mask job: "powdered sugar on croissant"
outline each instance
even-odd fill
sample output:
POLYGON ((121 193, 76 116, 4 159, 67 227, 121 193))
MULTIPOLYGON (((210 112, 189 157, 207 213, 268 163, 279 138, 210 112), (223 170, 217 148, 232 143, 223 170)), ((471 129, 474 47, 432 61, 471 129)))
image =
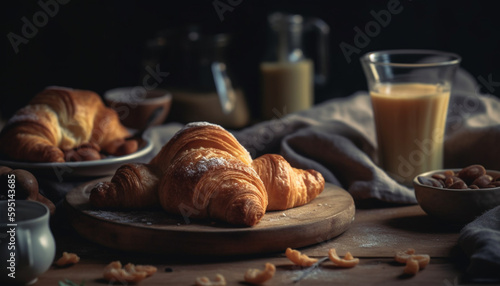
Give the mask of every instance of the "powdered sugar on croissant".
POLYGON ((239 143, 235 137, 221 126, 205 122, 194 122, 187 125, 175 134, 171 140, 165 145, 163 147, 157 156, 151 160, 151 164, 156 165, 162 170, 166 170, 176 157, 184 151, 200 147, 219 149, 227 152, 244 163, 244 164, 251 165, 252 159, 247 150, 239 143))
POLYGON ((162 178, 158 190, 161 206, 168 212, 190 217, 220 220, 233 224, 251 226, 257 224, 264 215, 267 205, 267 193, 260 178, 254 169, 234 157, 227 152, 218 149, 201 147, 201 148, 185 151, 174 161, 162 178))

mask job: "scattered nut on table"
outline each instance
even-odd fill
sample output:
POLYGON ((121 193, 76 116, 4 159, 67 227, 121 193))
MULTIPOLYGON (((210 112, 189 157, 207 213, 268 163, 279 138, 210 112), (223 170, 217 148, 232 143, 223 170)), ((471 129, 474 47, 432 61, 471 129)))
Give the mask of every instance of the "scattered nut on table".
POLYGON ((248 269, 245 274, 244 277, 244 281, 248 283, 255 284, 261 284, 271 279, 274 275, 276 271, 276 269, 275 265, 270 263, 266 263, 265 265, 265 269, 264 270, 256 269, 248 269))
POLYGON ((337 254, 335 248, 333 248, 329 250, 328 255, 329 259, 333 262, 335 266, 346 268, 350 268, 356 266, 359 262, 359 258, 354 258, 350 252, 347 252, 344 257, 345 258, 340 258, 337 254))
POLYGON ((406 264, 404 271, 405 274, 414 275, 421 269, 425 268, 429 264, 430 260, 430 256, 426 254, 415 254, 415 250, 413 248, 409 248, 405 251, 397 252, 394 258, 396 261, 402 264, 406 264))
POLYGON ((196 285, 199 286, 222 286, 226 285, 226 281, 224 276, 221 274, 216 274, 214 280, 210 280, 209 278, 205 276, 196 278, 196 285))
POLYGON ((287 248, 285 253, 288 259, 291 261, 295 264, 304 267, 308 267, 312 265, 318 261, 318 259, 308 257, 308 256, 296 250, 290 249, 292 248, 287 248))
POLYGON ((396 261, 403 264, 406 264, 407 260, 411 257, 411 255, 415 254, 415 250, 413 248, 409 248, 405 251, 401 251, 397 252, 394 258, 395 260, 396 261))
POLYGON ((62 256, 58 259, 55 263, 57 266, 62 267, 75 264, 79 262, 80 261, 80 257, 77 254, 73 253, 63 252, 62 256))
POLYGON ((403 272, 408 275, 416 275, 419 271, 420 270, 419 263, 415 260, 413 258, 409 258, 407 261, 404 269, 403 272))
POLYGON ((149 265, 136 265, 129 263, 122 268, 122 265, 120 261, 113 261, 105 267, 103 275, 104 279, 110 282, 133 283, 137 283, 142 280, 156 273, 157 269, 156 267, 149 265))

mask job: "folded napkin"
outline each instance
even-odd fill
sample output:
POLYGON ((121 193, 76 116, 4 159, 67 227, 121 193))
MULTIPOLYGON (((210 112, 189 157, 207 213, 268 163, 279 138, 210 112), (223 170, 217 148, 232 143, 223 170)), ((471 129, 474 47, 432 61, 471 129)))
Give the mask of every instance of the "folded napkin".
POLYGON ((470 263, 467 270, 467 275, 470 280, 477 282, 500 282, 500 206, 497 206, 464 227, 461 232, 459 238, 459 244, 466 254, 470 259, 470 263))

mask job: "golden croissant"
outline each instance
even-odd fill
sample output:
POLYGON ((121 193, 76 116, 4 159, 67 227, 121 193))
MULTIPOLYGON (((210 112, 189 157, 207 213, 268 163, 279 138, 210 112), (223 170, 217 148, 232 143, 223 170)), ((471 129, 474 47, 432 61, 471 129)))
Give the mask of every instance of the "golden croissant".
POLYGON ((149 164, 133 163, 128 163, 119 167, 110 182, 99 182, 92 190, 90 196, 90 200, 93 205, 99 208, 109 208, 132 209, 159 206, 157 187, 160 173, 158 169, 149 164))
POLYGON ((323 176, 318 172, 314 170, 305 170, 293 168, 282 156, 274 154, 266 154, 259 157, 252 162, 252 165, 265 185, 267 191, 269 203, 267 207, 267 211, 280 210, 284 210, 298 206, 303 205, 307 203, 316 197, 323 191, 325 183, 323 176))
POLYGON ((97 145, 101 151, 111 155, 128 154, 137 151, 137 142, 132 140, 127 141, 123 139, 130 135, 126 128, 120 123, 117 113, 104 105, 99 95, 91 91, 62 88, 47 88, 32 99, 29 104, 16 112, 0 133, 0 153, 14 160, 36 162, 65 162, 64 150, 69 150, 88 143, 97 145))
POLYGON ((160 204, 167 212, 181 215, 187 218, 205 218, 225 221, 232 224, 252 226, 258 223, 267 210, 282 210, 306 204, 322 192, 325 183, 321 174, 313 170, 302 170, 293 168, 281 155, 264 155, 253 161, 245 148, 235 139, 233 135, 220 126, 206 123, 191 123, 179 131, 148 164, 137 164, 118 169, 110 182, 99 183, 91 192, 90 201, 96 207, 149 207, 160 204), (138 174, 146 175, 147 171, 152 183, 139 185, 142 180, 138 174), (139 202, 136 193, 147 194, 150 199, 139 202), (130 168, 137 168, 142 170, 133 172, 130 168), (158 201, 152 200, 156 195, 158 201))
POLYGON ((186 218, 208 218, 227 222, 231 224, 252 226, 258 223, 264 215, 268 204, 266 190, 262 181, 254 169, 224 151, 218 149, 202 147, 186 151, 175 160, 162 178, 158 190, 161 205, 166 212, 182 215, 186 218))

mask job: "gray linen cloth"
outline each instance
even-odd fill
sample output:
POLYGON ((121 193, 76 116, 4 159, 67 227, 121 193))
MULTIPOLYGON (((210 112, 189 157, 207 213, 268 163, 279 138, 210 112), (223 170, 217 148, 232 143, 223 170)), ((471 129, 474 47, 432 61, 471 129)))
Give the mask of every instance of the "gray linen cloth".
POLYGON ((459 244, 466 254, 470 259, 470 263, 467 269, 467 274, 469 279, 476 282, 500 282, 500 206, 497 206, 464 227, 460 233, 459 244))

